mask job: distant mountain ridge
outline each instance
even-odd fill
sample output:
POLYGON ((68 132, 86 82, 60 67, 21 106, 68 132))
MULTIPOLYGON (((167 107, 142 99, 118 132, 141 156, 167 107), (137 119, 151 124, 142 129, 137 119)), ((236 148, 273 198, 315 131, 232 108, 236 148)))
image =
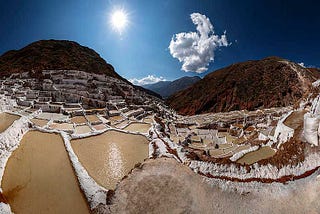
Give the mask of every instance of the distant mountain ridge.
POLYGON ((320 73, 319 69, 311 68, 305 68, 293 62, 277 57, 270 57, 260 60, 254 60, 233 64, 229 66, 210 73, 202 79, 190 87, 171 96, 167 100, 167 104, 181 114, 190 115, 211 112, 223 112, 242 109, 253 110, 259 108, 264 108, 293 105, 295 104, 308 94, 312 88, 311 83, 320 78, 320 73))
POLYGON ((177 92, 185 89, 192 85, 202 79, 198 76, 190 77, 186 76, 184 77, 183 77, 173 81, 162 81, 152 84, 142 85, 142 87, 146 88, 159 94, 164 98, 166 98, 173 94, 177 92))

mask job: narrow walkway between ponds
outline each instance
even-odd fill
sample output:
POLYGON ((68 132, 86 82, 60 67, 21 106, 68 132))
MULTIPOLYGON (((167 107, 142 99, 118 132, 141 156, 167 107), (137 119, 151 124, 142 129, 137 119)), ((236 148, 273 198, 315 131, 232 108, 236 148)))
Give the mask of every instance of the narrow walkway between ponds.
POLYGON ((73 213, 78 214, 85 213, 89 213, 89 209, 86 200, 79 187, 77 179, 75 175, 64 146, 63 140, 60 135, 56 134, 43 133, 38 131, 29 131, 23 138, 19 147, 15 150, 7 163, 2 182, 3 195, 5 196, 9 203, 13 212, 18 214, 29 213, 44 213, 49 214, 60 213, 73 213))

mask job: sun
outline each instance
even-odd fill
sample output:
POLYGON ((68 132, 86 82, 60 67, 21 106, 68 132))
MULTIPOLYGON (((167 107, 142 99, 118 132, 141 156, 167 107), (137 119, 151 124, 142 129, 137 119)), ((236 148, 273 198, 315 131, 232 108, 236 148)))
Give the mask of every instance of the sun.
POLYGON ((121 9, 120 10, 116 10, 112 12, 110 19, 110 21, 112 28, 121 34, 126 27, 127 27, 128 23, 128 15, 125 10, 121 9))

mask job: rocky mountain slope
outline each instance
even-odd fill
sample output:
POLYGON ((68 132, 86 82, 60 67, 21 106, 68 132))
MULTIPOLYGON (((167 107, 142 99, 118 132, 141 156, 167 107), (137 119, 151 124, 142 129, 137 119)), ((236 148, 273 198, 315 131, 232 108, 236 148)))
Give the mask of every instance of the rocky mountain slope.
POLYGON ((0 57, 0 77, 4 80, 8 80, 4 83, 8 89, 20 80, 23 84, 22 88, 15 88, 19 95, 13 95, 17 98, 20 105, 29 106, 37 106, 52 112, 59 112, 61 108, 55 108, 56 104, 55 102, 82 103, 84 108, 105 108, 110 100, 120 100, 124 101, 129 105, 136 105, 152 103, 155 98, 161 96, 141 87, 135 86, 115 72, 114 68, 103 59, 93 50, 87 47, 82 46, 75 42, 64 40, 42 40, 33 43, 19 50, 8 51, 0 57))
POLYGON ((179 91, 183 90, 187 88, 193 84, 202 79, 198 76, 190 77, 185 76, 185 77, 180 78, 173 81, 162 81, 152 84, 143 85, 142 87, 146 88, 159 94, 164 98, 166 98, 175 93, 179 91))
POLYGON ((304 68, 297 64, 278 57, 270 57, 260 60, 250 61, 234 64, 225 68, 212 72, 196 83, 192 86, 169 97, 167 103, 178 112, 182 114, 189 115, 210 112, 221 112, 244 109, 251 110, 259 108, 265 108, 292 105, 308 94, 311 89, 311 83, 320 78, 320 71, 317 69, 304 68))
POLYGON ((115 71, 113 67, 100 57, 100 55, 90 48, 82 46, 75 42, 64 40, 41 40, 30 44, 27 46, 19 50, 12 50, 5 53, 0 57, 0 72, 1 76, 8 75, 18 72, 22 72, 34 70, 34 71, 49 70, 78 70, 100 74, 105 74, 112 77, 123 79, 115 71))

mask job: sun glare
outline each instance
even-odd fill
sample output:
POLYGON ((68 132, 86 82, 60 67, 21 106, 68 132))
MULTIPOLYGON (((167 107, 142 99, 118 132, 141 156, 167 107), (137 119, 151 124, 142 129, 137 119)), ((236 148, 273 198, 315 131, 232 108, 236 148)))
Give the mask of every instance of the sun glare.
POLYGON ((123 10, 117 10, 113 12, 112 12, 110 21, 113 29, 120 33, 120 35, 128 24, 128 17, 127 13, 123 10))

